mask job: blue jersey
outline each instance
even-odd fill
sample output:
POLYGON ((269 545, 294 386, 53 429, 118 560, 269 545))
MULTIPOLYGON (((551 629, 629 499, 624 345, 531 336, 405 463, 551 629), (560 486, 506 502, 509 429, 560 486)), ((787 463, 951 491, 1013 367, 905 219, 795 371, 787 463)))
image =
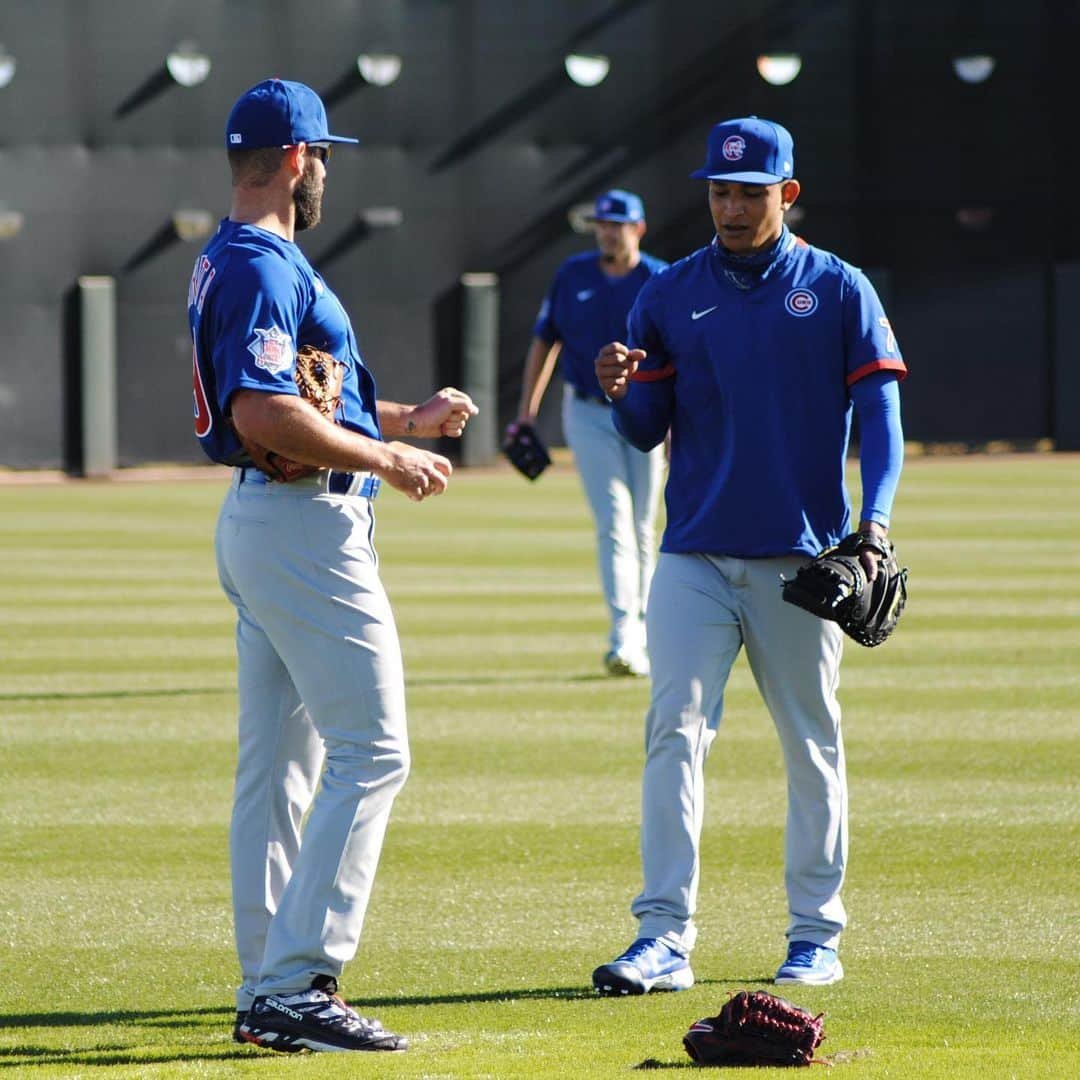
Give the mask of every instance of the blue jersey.
POLYGON ((242 388, 294 395, 299 393, 293 374, 297 348, 310 344, 329 353, 346 366, 338 422, 371 438, 380 438, 374 378, 364 365, 346 311, 296 245, 275 234, 255 226, 238 224, 226 218, 197 260, 188 293, 188 314, 194 347, 193 360, 195 433, 208 457, 222 464, 244 464, 248 459, 227 419, 231 394, 242 388))
POLYGON ((885 371, 902 377, 907 371, 888 321, 872 285, 860 271, 835 256, 799 241, 784 229, 774 260, 759 279, 730 274, 716 242, 681 260, 645 285, 629 317, 629 345, 648 351, 626 397, 616 403, 615 424, 636 446, 660 441, 670 424, 671 456, 666 501, 668 521, 662 551, 764 557, 795 553, 815 555, 851 531, 851 515, 844 472, 852 413, 851 386, 871 373, 885 371))
POLYGON ((638 265, 623 277, 611 277, 601 270, 598 254, 594 251, 573 256, 565 261, 557 271, 535 321, 533 335, 547 343, 561 342, 560 367, 563 380, 584 396, 605 399, 594 371, 594 360, 605 343, 625 338, 627 316, 641 288, 650 277, 667 266, 665 262, 642 252, 638 265))

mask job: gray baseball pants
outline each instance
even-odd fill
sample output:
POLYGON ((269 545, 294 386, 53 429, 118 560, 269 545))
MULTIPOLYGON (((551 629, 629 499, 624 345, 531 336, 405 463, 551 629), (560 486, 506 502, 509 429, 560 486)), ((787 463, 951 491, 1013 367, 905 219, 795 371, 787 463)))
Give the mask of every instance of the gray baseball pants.
POLYGON ((655 522, 666 462, 662 445, 645 454, 634 447, 615 430, 611 409, 602 402, 577 398, 569 386, 564 388, 562 416, 564 434, 572 452, 594 520, 600 578, 610 618, 609 649, 624 656, 643 652, 645 645, 645 609, 656 558, 655 522))
POLYGON ((262 482, 252 470, 237 469, 219 515, 216 542, 220 582, 237 611, 239 742, 230 842, 236 941, 243 981, 237 992, 237 1009, 247 1010, 255 996, 305 991, 316 974, 339 974, 355 954, 394 797, 405 781, 409 765, 402 662, 394 619, 379 577, 372 537, 374 521, 368 498, 326 494, 325 474, 288 484, 262 482))
POLYGON ((699 845, 704 811, 704 763, 722 719, 724 688, 740 648, 745 647, 750 667, 779 735, 787 774, 788 805, 785 838, 785 880, 789 910, 788 938, 834 947, 847 920, 841 896, 848 847, 847 790, 837 691, 843 634, 835 624, 817 618, 781 600, 780 574, 790 578, 807 559, 791 557, 748 560, 704 555, 661 553, 653 580, 647 621, 653 695, 646 721, 646 759, 643 778, 641 844, 644 886, 630 908, 640 922, 640 937, 664 937, 687 954, 693 948, 700 869, 699 845))

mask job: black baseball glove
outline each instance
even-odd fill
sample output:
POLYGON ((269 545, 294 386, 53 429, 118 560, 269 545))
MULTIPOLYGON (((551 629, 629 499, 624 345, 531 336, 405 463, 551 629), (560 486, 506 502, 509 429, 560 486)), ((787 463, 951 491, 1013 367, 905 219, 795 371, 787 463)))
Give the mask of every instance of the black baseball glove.
POLYGON ((530 480, 535 480, 551 463, 551 459, 544 445, 533 427, 523 423, 512 423, 507 427, 502 446, 503 451, 514 466, 530 480))
POLYGON ((724 1005, 718 1015, 694 1022, 683 1039, 684 1047, 691 1058, 700 1065, 807 1066, 814 1062, 814 1051, 824 1038, 822 1014, 816 1016, 784 999, 763 991, 742 991, 731 997, 724 1005))
POLYGON ((850 534, 834 547, 826 550, 799 570, 793 580, 782 579, 783 599, 819 617, 837 622, 843 632, 863 646, 874 647, 884 642, 894 630, 906 604, 908 568, 898 568, 893 544, 887 539, 868 532, 850 534), (858 553, 869 549, 880 556, 877 575, 873 581, 869 581, 858 553))

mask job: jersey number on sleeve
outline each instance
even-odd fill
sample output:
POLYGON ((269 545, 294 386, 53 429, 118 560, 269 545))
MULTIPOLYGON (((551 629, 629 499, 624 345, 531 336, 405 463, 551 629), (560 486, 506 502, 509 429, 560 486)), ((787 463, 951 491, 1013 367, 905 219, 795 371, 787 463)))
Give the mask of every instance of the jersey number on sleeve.
POLYGON ((194 404, 194 427, 196 436, 201 439, 209 434, 213 425, 213 416, 204 390, 200 368, 198 361, 197 351, 193 346, 193 382, 194 404))

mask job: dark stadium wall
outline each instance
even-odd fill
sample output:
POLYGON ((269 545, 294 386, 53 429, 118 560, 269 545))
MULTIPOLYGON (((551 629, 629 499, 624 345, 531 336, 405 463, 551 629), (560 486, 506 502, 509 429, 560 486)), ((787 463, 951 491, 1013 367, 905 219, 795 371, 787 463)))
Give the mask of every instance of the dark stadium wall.
MULTIPOLYGON (((922 441, 1056 440, 1064 448, 1079 449, 1075 337, 1066 326, 1079 290, 1080 230, 1065 190, 1080 164, 1071 131, 1067 48, 1080 29, 1078 4, 900 0, 734 0, 721 4, 684 0, 188 0, 6 0, 0 7, 0 54, 15 59, 15 76, 0 92, 0 210, 22 214, 22 231, 0 239, 0 319, 6 347, 0 369, 0 467, 74 468, 71 291, 81 274, 117 278, 120 463, 202 460, 191 432, 190 350, 183 304, 197 245, 170 238, 168 223, 178 208, 225 214, 229 200, 222 127, 234 99, 269 74, 304 80, 329 97, 331 129, 362 140, 331 161, 323 225, 299 241, 352 313, 359 341, 384 397, 415 400, 455 374, 456 286, 464 271, 494 271, 500 276, 499 420, 510 419, 535 311, 558 261, 592 243, 569 227, 568 211, 614 184, 638 191, 648 208, 647 249, 672 260, 709 241, 703 185, 686 177, 699 163, 711 123, 751 112, 781 121, 793 131, 803 195, 795 231, 867 269, 880 285, 912 373, 903 396, 907 435, 922 441), (163 76, 165 56, 183 41, 195 42, 212 60, 207 81, 185 89, 163 76), (361 52, 397 53, 402 75, 386 88, 362 84, 354 73, 361 52), (591 89, 570 83, 562 64, 569 51, 609 56, 608 78, 591 89), (803 70, 789 86, 769 86, 755 71, 758 54, 798 52, 803 70), (964 84, 952 70, 957 56, 993 55, 994 71, 983 84, 964 84), (364 212, 387 207, 401 211, 398 227, 364 229, 364 212)), ((546 435, 560 443, 556 392, 550 392, 541 422, 546 435)))

